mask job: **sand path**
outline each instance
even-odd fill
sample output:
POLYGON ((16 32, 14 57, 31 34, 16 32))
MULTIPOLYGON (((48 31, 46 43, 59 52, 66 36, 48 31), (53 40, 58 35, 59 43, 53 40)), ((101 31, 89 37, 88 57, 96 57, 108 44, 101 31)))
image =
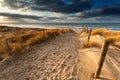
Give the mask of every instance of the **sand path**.
POLYGON ((0 64, 0 80, 78 80, 77 74, 78 76, 78 70, 77 65, 78 59, 76 58, 78 51, 77 53, 77 49, 79 49, 80 45, 79 46, 80 42, 79 39, 78 39, 76 34, 71 33, 67 33, 63 35, 62 35, 51 40, 35 46, 29 52, 18 56, 12 57, 0 64))
MULTIPOLYGON (((81 39, 77 34, 71 33, 67 33, 63 35, 62 35, 41 44, 38 44, 32 47, 30 51, 21 55, 21 54, 17 56, 13 56, 4 61, 5 62, 0 63, 0 80, 93 80, 93 74, 96 70, 96 67, 100 56, 101 50, 100 48, 96 48, 80 49, 80 43, 81 45, 83 40, 84 41, 87 39, 81 40, 81 39)), ((102 79, 99 80, 120 80, 120 49, 109 49, 102 71, 102 72, 100 76, 102 79)))

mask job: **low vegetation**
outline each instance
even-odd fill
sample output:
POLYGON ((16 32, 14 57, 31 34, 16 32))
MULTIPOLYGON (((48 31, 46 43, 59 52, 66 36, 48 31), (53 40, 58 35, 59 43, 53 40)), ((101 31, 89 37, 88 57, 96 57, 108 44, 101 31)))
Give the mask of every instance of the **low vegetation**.
MULTIPOLYGON (((91 36, 98 35, 103 36, 107 42, 108 41, 109 41, 111 45, 115 45, 120 44, 120 31, 118 32, 114 32, 110 30, 99 28, 101 29, 96 29, 92 30, 91 36)), ((89 41, 91 42, 84 42, 82 46, 82 48, 95 47, 100 47, 100 44, 99 43, 94 41, 89 41)))
POLYGON ((9 40, 9 44, 12 51, 12 55, 17 53, 17 54, 24 50, 24 49, 28 48, 32 45, 37 44, 35 43, 40 43, 44 41, 48 40, 57 36, 63 34, 67 32, 71 31, 73 30, 67 29, 27 29, 17 28, 5 27, 1 27, 0 32, 0 47, 1 45, 0 50, 0 61, 9 56, 8 53, 9 53, 7 48, 6 45, 5 40, 7 39, 9 40))
POLYGON ((112 44, 115 44, 116 42, 120 43, 120 32, 115 32, 105 29, 96 29, 92 31, 92 35, 100 35, 106 38, 104 39, 108 41, 112 44))
POLYGON ((101 47, 101 46, 98 42, 92 41, 87 42, 87 41, 83 43, 81 47, 81 49, 92 47, 101 47))

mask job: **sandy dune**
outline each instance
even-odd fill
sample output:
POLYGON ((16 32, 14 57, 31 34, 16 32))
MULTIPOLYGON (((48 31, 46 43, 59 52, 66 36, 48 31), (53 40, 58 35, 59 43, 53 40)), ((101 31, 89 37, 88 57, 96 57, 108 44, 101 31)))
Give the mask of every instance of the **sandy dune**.
MULTIPOLYGON (((101 48, 94 47, 92 48, 84 49, 80 49, 78 53, 79 58, 78 63, 80 67, 79 72, 80 80, 93 80, 94 74, 96 70, 96 68, 98 64, 99 59, 101 54, 101 48)), ((100 77, 102 78, 99 80, 120 80, 120 48, 118 48, 114 46, 110 46, 108 50, 106 58, 102 69, 100 77)), ((94 36, 91 36, 91 40, 94 41, 98 42, 99 43, 104 43, 104 38, 98 35, 94 36)), ((87 39, 85 38, 80 38, 81 43, 85 41, 87 39)))
MULTIPOLYGON (((99 53, 101 53, 100 49, 98 48, 90 48, 88 49, 80 50, 81 55, 80 53, 79 56, 80 58, 79 59, 80 71, 83 73, 79 73, 80 75, 80 79, 83 80, 93 80, 92 78, 96 69, 100 55, 99 53)), ((120 50, 115 53, 111 52, 111 51, 115 51, 114 52, 116 51, 114 50, 109 50, 105 60, 105 63, 104 63, 100 77, 101 77, 101 80, 120 80, 120 59, 119 61, 120 55, 118 54, 120 50)))
MULTIPOLYGON (((39 44, 31 48, 31 50, 27 53, 21 54, 17 56, 13 56, 4 61, 0 64, 0 80, 93 80, 93 75, 96 69, 97 64, 99 59, 100 53, 101 48, 92 48, 80 50, 80 44, 82 44, 82 41, 77 34, 71 33, 67 33, 63 35, 62 35, 50 40, 50 41, 39 44)), ((103 68, 101 76, 102 79, 100 80, 120 80, 120 53, 119 55, 120 49, 110 49, 108 52, 106 60, 104 65, 103 68)))
POLYGON ((77 49, 78 49, 80 45, 79 46, 79 41, 75 34, 71 33, 66 33, 68 34, 62 35, 60 36, 54 39, 53 39, 48 42, 43 43, 39 45, 37 45, 29 52, 22 55, 16 56, 18 57, 13 57, 7 60, 1 64, 0 65, 0 80, 78 80, 77 73, 78 75, 77 65, 77 61, 78 59, 76 57, 77 53, 77 49))

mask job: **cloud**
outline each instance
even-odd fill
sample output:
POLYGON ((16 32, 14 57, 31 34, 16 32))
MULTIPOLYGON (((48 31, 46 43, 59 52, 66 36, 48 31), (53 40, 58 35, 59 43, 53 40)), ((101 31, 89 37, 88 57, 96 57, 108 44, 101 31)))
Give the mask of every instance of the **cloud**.
POLYGON ((0 16, 2 16, 14 18, 26 18, 33 19, 37 19, 44 18, 39 16, 33 15, 29 15, 17 14, 4 13, 0 13, 0 16))
POLYGON ((32 20, 24 18, 18 18, 8 17, 0 16, 0 23, 3 23, 1 24, 6 23, 27 23, 36 22, 38 20, 32 20))
POLYGON ((105 7, 102 7, 95 10, 90 10, 86 12, 83 12, 83 16, 81 17, 85 18, 90 17, 103 16, 116 16, 120 15, 120 6, 109 6, 105 7))
POLYGON ((105 6, 111 6, 120 5, 120 0, 92 0, 92 2, 91 3, 93 8, 99 8, 105 6))
POLYGON ((50 11, 64 13, 74 13, 82 11, 87 10, 91 8, 91 5, 89 0, 72 0, 70 4, 65 4, 63 0, 35 0, 35 3, 39 6, 45 6, 41 8, 42 7, 34 7, 33 5, 32 9, 34 9, 44 11, 50 11))
POLYGON ((26 7, 27 6, 31 4, 23 0, 4 0, 2 1, 3 5, 3 6, 10 7, 14 9, 26 7))
POLYGON ((42 5, 48 5, 46 6, 54 5, 58 5, 56 6, 60 5, 59 6, 65 5, 64 1, 60 0, 35 0, 35 2, 36 4, 41 6, 42 5))
POLYGON ((66 4, 63 0, 32 0, 34 1, 30 0, 29 1, 23 0, 5 0, 3 1, 2 2, 2 6, 11 8, 12 9, 19 9, 17 8, 21 9, 20 8, 28 7, 32 9, 32 10, 43 11, 57 12, 62 13, 74 13, 90 9, 91 7, 90 0, 71 0, 71 3, 70 4, 66 4))
MULTIPOLYGON (((63 21, 63 22, 68 20, 75 21, 75 20, 78 21, 86 19, 84 18, 89 18, 91 19, 95 17, 103 16, 118 17, 120 16, 120 5, 118 5, 119 3, 117 3, 116 0, 113 1, 111 0, 65 0, 67 1, 63 0, 0 0, 0 16, 8 17, 9 19, 13 19, 20 20, 27 19, 34 20, 39 22, 40 21, 47 21, 45 22, 51 21, 55 21, 59 20, 63 21), (111 3, 114 2, 114 4, 111 3)), ((107 20, 109 19, 105 19, 103 20, 107 20)), ((120 2, 119 0, 117 0, 118 1, 120 2)), ((101 19, 102 21, 102 18, 101 19)))

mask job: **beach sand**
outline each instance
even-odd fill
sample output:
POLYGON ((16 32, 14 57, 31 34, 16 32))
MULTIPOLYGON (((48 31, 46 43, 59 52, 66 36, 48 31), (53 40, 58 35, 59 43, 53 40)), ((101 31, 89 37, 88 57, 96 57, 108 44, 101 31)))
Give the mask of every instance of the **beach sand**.
MULTIPOLYGON (((66 33, 48 41, 43 43, 32 46, 30 50, 22 54, 18 55, 12 56, 5 60, 0 63, 0 80, 94 80, 93 75, 94 77, 94 72, 96 71, 96 67, 100 56, 100 52, 101 50, 102 49, 93 47, 94 48, 82 49, 81 51, 80 47, 82 44, 84 39, 80 38, 79 34, 73 33, 66 33)), ((120 80, 120 53, 120 49, 118 48, 112 48, 114 49, 109 49, 101 75, 101 79, 99 80, 120 80)))

